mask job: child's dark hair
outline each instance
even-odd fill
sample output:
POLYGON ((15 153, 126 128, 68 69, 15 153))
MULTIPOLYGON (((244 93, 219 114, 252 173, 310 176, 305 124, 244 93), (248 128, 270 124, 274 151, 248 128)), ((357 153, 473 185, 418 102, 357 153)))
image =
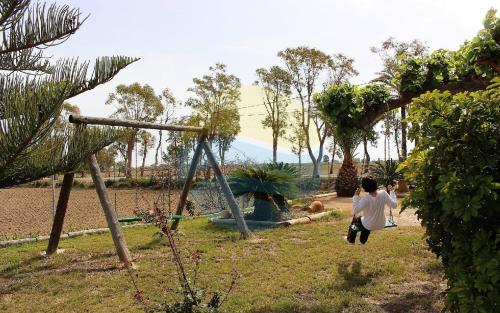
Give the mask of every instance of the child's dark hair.
POLYGON ((386 189, 389 185, 395 186, 395 182, 392 180, 387 180, 385 184, 386 189))
POLYGON ((376 191, 378 187, 377 183, 373 178, 369 177, 364 177, 361 182, 362 188, 367 192, 372 192, 376 191))

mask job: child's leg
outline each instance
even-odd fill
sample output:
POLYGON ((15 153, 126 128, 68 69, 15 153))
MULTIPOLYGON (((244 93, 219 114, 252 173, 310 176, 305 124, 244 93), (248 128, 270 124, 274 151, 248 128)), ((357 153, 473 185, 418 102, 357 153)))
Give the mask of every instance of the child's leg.
POLYGON ((351 243, 355 243, 356 235, 357 235, 357 231, 353 229, 352 225, 356 226, 356 229, 360 229, 361 226, 362 228, 361 217, 354 217, 352 221, 350 226, 349 227, 347 236, 347 240, 351 243))
POLYGON ((365 244, 367 241, 370 234, 370 231, 366 229, 364 229, 361 231, 360 240, 361 244, 365 244))
POLYGON ((347 240, 350 243, 354 244, 357 235, 357 231, 354 231, 351 226, 353 224, 351 224, 348 229, 347 240))

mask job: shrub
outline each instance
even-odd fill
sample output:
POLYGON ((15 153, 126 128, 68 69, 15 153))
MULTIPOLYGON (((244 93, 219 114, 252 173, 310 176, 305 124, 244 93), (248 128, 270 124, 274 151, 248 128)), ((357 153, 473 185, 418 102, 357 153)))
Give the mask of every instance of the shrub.
POLYGON ((497 86, 485 91, 452 95, 447 92, 442 93, 436 92, 426 94, 414 100, 409 120, 413 126, 409 134, 420 142, 403 166, 407 171, 404 178, 416 182, 416 186, 404 203, 404 208, 413 207, 417 209, 417 214, 426 228, 426 238, 431 250, 442 260, 448 285, 446 301, 447 308, 453 312, 500 312, 500 202, 498 197, 500 188, 500 84, 497 78, 497 86))

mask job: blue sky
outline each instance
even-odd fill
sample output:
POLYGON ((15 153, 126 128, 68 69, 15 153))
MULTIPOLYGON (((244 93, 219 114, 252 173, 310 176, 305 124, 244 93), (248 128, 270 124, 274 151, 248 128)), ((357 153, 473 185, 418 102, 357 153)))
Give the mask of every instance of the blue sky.
MULTIPOLYGON (((136 81, 150 84, 159 92, 167 86, 179 100, 186 100, 189 95, 186 90, 192 85, 192 78, 202 76, 215 62, 222 62, 228 65, 228 71, 240 77, 243 85, 250 85, 255 79, 255 69, 280 64, 277 52, 286 48, 304 45, 317 48, 329 54, 341 52, 355 59, 355 65, 361 74, 352 81, 359 83, 364 83, 374 78, 374 73, 381 68, 378 57, 370 52, 369 47, 378 45, 391 35, 402 41, 418 38, 427 42, 431 49, 443 48, 456 49, 464 40, 472 38, 482 26, 482 20, 489 7, 498 7, 498 1, 430 0, 398 1, 394 0, 353 0, 335 1, 331 0, 285 1, 268 0, 244 1, 215 0, 209 1, 185 1, 153 0, 141 1, 119 0, 93 0, 79 1, 61 0, 57 2, 81 8, 82 12, 91 15, 79 31, 64 44, 51 50, 54 56, 74 56, 92 60, 99 56, 119 54, 138 57, 142 60, 131 65, 110 82, 69 101, 81 107, 82 115, 109 116, 114 108, 103 105, 108 95, 120 83, 130 84, 136 81)), ((252 144, 246 144, 248 154, 263 160, 269 159, 271 154, 265 156, 260 148, 252 152, 252 144)), ((377 148, 371 147, 370 152, 374 158, 383 156, 382 144, 377 148)), ((294 160, 291 155, 283 151, 284 161, 294 160)))

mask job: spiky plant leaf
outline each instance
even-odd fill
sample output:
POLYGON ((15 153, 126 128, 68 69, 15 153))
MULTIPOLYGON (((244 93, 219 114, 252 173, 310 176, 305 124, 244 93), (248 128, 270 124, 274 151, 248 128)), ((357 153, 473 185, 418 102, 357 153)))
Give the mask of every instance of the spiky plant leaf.
POLYGON ((62 59, 52 64, 44 54, 43 48, 63 42, 79 28, 83 21, 79 10, 55 4, 48 6, 41 4, 30 5, 29 0, 0 0, 0 30, 2 34, 0 41, 0 187, 10 186, 40 178, 58 172, 71 171, 90 155, 101 149, 120 136, 121 132, 108 128, 86 129, 69 125, 63 132, 54 128, 62 110, 64 101, 91 89, 110 80, 122 69, 138 59, 120 56, 98 58, 92 68, 90 62, 80 62, 76 59, 62 59))

